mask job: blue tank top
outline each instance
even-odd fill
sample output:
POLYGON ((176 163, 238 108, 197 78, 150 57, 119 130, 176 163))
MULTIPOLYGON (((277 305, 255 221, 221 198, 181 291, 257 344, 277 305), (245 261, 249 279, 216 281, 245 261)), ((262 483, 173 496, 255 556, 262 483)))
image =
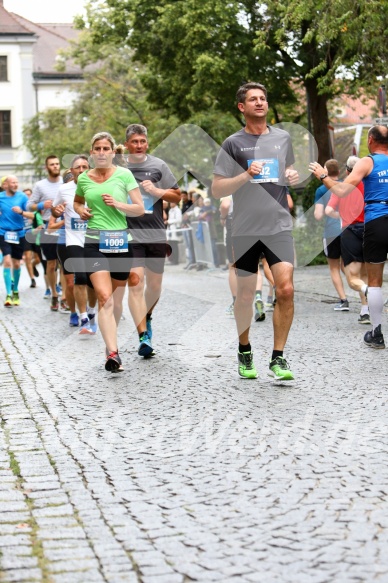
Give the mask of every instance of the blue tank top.
POLYGON ((369 156, 373 162, 373 168, 371 173, 363 179, 364 185, 365 215, 365 223, 381 217, 388 216, 388 155, 383 154, 372 154, 369 156), (381 204, 381 201, 385 201, 387 204, 381 204))

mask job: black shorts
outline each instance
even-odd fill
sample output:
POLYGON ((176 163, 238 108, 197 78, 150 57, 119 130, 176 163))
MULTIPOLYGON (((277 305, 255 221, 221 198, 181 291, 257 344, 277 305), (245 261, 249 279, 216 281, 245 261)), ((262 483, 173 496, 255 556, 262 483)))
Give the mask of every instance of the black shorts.
POLYGON ((364 238, 364 261, 369 263, 376 264, 384 263, 387 259, 388 249, 388 213, 387 215, 365 223, 364 238))
POLYGON ((128 245, 128 251, 123 253, 106 253, 99 250, 99 240, 86 236, 85 241, 83 254, 84 256, 86 273, 89 278, 94 273, 101 271, 108 271, 113 279, 121 281, 127 281, 132 265, 132 246, 130 242, 128 245))
POLYGON ((25 237, 20 237, 18 244, 6 242, 3 235, 0 235, 0 248, 3 256, 10 255, 12 259, 21 260, 25 249, 25 237))
POLYGON ((24 252, 28 251, 32 251, 31 233, 30 231, 26 231, 24 248, 24 252))
POLYGON ((151 271, 160 274, 164 272, 165 258, 171 254, 171 248, 167 242, 151 243, 145 243, 133 242, 128 245, 132 251, 133 256, 132 267, 145 267, 151 271))
POLYGON ((78 245, 57 245, 57 251, 58 259, 62 266, 64 274, 67 275, 74 274, 74 285, 87 285, 89 282, 85 267, 84 252, 84 248, 78 245))
POLYGON ((334 238, 323 238, 323 250, 326 257, 330 259, 340 259, 341 255, 341 237, 340 235, 334 238))
POLYGON ((350 225, 346 228, 344 230, 341 235, 341 256, 345 267, 353 262, 364 263, 363 249, 364 223, 360 223, 356 225, 350 225))
POLYGON ((48 261, 57 260, 57 241, 56 239, 54 243, 41 243, 40 248, 41 246, 42 258, 48 261))
POLYGON ((260 257, 263 253, 270 267, 276 263, 285 262, 294 265, 294 251, 293 238, 290 231, 285 231, 274 235, 262 236, 242 236, 232 237, 234 261, 238 276, 248 276, 257 272, 260 257))

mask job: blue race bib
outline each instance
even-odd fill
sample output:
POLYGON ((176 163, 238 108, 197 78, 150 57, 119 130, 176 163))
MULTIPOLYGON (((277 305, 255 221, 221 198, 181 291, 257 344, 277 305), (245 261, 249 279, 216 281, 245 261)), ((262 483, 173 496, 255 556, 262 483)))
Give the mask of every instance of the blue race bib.
POLYGON ((15 244, 19 244, 20 242, 20 238, 18 233, 14 231, 6 231, 4 235, 4 241, 8 243, 15 244))
POLYGON ((279 180, 279 164, 277 158, 272 158, 268 159, 254 159, 248 160, 248 169, 253 162, 259 162, 265 165, 263 167, 261 173, 254 176, 250 181, 252 183, 269 183, 267 182, 277 183, 279 180))
POLYGON ((99 247, 99 251, 106 253, 123 253, 128 251, 128 237, 126 231, 100 231, 99 247))
POLYGON ((71 220, 71 229, 77 232, 86 232, 88 222, 84 220, 78 218, 72 217, 71 220))

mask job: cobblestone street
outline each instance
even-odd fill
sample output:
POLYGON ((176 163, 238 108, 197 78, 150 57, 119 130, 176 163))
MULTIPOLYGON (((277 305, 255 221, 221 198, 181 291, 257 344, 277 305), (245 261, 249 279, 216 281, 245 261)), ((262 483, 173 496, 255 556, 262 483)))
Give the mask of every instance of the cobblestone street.
MULTIPOLYGON (((327 267, 300 268, 295 271, 296 313, 285 354, 298 380, 292 388, 273 384, 266 375, 272 343, 272 314, 252 326, 252 343, 259 379, 248 382, 237 375, 235 322, 224 313, 230 301, 226 271, 186 272, 179 266, 167 266, 164 291, 153 320, 155 357, 146 361, 137 356, 137 336, 126 305, 119 331, 119 345, 125 372, 117 376, 104 371, 104 348, 101 335, 83 340, 68 324, 68 314, 52 313, 43 297, 43 275, 37 279, 38 287, 32 290, 23 267, 20 308, 0 308, 0 385, 1 393, 0 474, 0 581, 52 583, 171 583, 206 582, 265 583, 388 582, 388 483, 387 350, 372 350, 363 345, 362 336, 370 327, 358 325, 359 303, 354 292, 349 292, 350 312, 333 312, 335 294, 327 267)), ((385 308, 383 330, 388 338, 388 315, 385 308)), ((388 283, 384 283, 384 298, 388 297, 388 283)))

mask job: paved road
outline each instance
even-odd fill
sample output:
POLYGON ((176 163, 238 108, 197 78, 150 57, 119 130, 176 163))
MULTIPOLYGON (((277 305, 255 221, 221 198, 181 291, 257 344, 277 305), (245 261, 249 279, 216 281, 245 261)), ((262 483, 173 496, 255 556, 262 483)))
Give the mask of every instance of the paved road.
POLYGON ((254 381, 239 380, 236 370, 236 335, 233 321, 223 314, 229 300, 225 272, 192 273, 170 265, 167 271, 165 291, 154 319, 156 358, 145 362, 136 355, 136 336, 127 311, 120 327, 120 345, 126 372, 116 376, 104 372, 102 337, 81 340, 67 325, 68 316, 50 313, 41 287, 30 291, 25 274, 22 281, 22 307, 0 311, 0 379, 1 397, 0 460, 0 558, 2 582, 87 583, 184 583, 192 581, 308 583, 388 581, 388 510, 387 351, 372 351, 362 344, 363 327, 357 324, 358 308, 355 298, 348 313, 333 312, 334 295, 326 268, 303 268, 296 271, 296 315, 287 355, 299 380, 293 388, 275 386, 265 378, 272 337, 270 313, 265 322, 254 324, 252 339, 260 378, 254 381))

